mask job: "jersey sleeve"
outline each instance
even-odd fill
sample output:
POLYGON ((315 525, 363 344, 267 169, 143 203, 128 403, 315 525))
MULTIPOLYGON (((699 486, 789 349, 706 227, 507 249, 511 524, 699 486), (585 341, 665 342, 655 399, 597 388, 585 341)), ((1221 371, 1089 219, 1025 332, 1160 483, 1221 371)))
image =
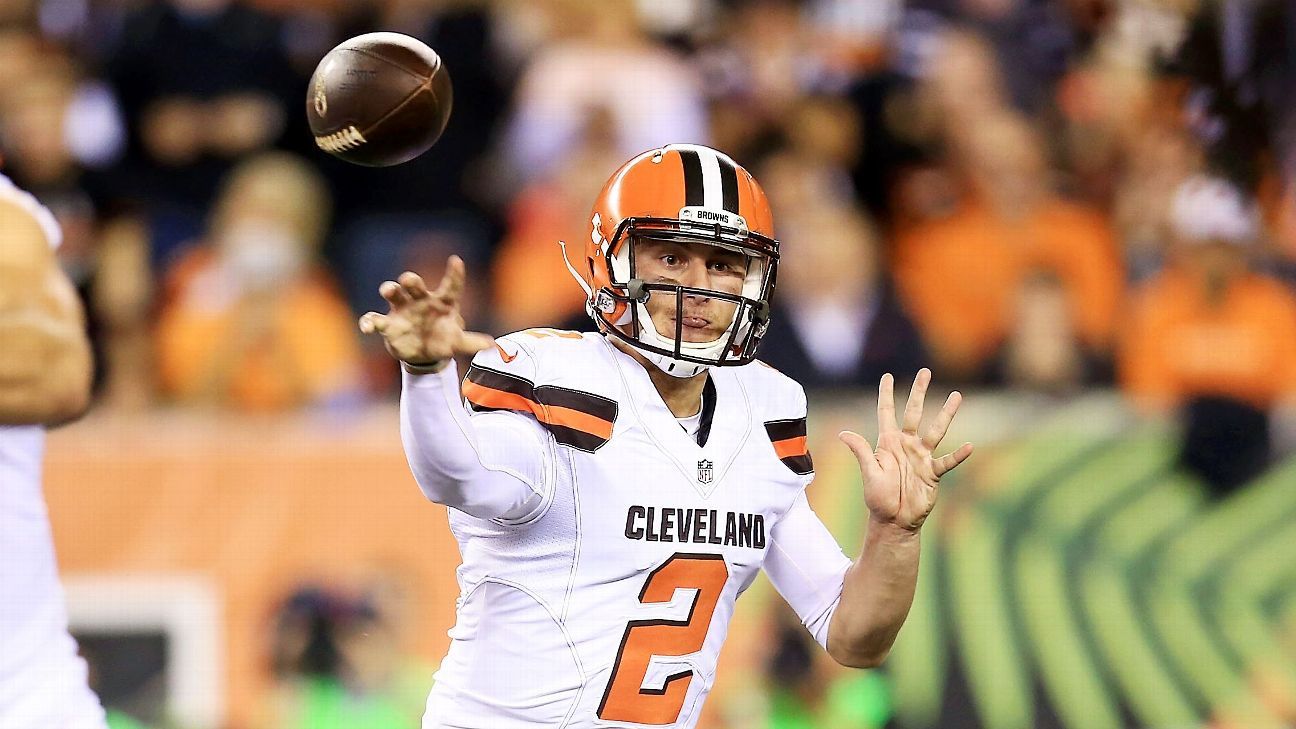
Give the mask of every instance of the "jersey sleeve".
MULTIPOLYGON (((401 418, 402 441, 411 470, 422 492, 428 499, 477 517, 505 524, 527 523, 543 512, 552 495, 552 440, 535 419, 511 410, 466 410, 456 367, 453 363, 440 373, 416 375, 407 372, 402 375, 401 418)), ((474 359, 474 366, 506 365, 501 351, 487 350, 474 359)), ((516 371, 529 363, 508 361, 516 371)))
POLYGON ((840 600, 846 572, 853 562, 843 553, 835 539, 811 508, 803 491, 789 510, 774 526, 771 532, 771 543, 764 564, 764 568, 775 588, 793 609, 817 642, 826 649, 829 624, 840 600))

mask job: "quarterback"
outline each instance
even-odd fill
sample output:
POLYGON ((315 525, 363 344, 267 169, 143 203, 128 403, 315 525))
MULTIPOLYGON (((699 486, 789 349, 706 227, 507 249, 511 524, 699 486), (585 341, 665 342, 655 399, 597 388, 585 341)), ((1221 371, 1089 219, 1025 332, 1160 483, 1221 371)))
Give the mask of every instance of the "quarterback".
POLYGON ((41 485, 44 428, 78 417, 88 405, 91 371, 91 356, 76 292, 55 261, 53 250, 60 242, 60 232, 51 213, 0 174, 0 498, 0 729, 104 729, 106 720, 97 698, 87 687, 86 668, 67 629, 67 618, 41 485))
POLYGON ((806 398, 800 385, 754 359, 769 318, 780 253, 766 196, 748 172, 722 153, 698 145, 669 145, 632 158, 609 179, 594 207, 583 258, 569 266, 584 291, 597 334, 534 328, 497 339, 465 330, 457 305, 466 274, 457 256, 434 291, 411 271, 379 287, 391 311, 361 316, 361 331, 381 333, 389 352, 404 364, 400 430, 412 472, 427 498, 450 507, 450 525, 461 549, 457 619, 423 717, 424 729, 507 729, 515 727, 694 727, 709 689, 736 600, 763 569, 815 638, 840 664, 875 667, 886 656, 913 600, 918 565, 920 528, 935 503, 939 478, 971 455, 970 443, 943 457, 932 456, 959 407, 957 392, 920 433, 928 371, 920 371, 898 424, 889 374, 880 381, 878 447, 851 431, 840 436, 860 462, 870 523, 861 555, 852 563, 812 511, 803 492, 814 476, 806 441, 806 398), (475 355, 461 384, 452 356, 475 355))

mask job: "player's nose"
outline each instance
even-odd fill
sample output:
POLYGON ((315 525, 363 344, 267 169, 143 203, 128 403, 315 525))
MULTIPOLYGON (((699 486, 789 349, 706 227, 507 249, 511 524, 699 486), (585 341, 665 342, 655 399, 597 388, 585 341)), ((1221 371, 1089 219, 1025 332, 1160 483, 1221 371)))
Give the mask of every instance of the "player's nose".
MULTIPOLYGON (((682 273, 680 284, 686 287, 697 288, 708 288, 707 269, 707 261, 701 256, 690 256, 688 264, 682 273)), ((698 298, 696 295, 690 294, 690 298, 698 298)))

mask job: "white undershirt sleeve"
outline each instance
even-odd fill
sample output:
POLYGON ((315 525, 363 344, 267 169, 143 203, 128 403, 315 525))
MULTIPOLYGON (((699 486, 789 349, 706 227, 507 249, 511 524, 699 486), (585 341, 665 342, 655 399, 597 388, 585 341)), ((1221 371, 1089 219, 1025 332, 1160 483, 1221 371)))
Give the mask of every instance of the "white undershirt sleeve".
POLYGON ((853 562, 843 553, 835 539, 810 507, 803 491, 789 510, 772 528, 770 547, 765 559, 764 568, 774 586, 796 613, 818 643, 826 648, 829 624, 840 600, 846 572, 853 562))
POLYGON ((524 522, 542 511, 549 498, 547 468, 550 463, 551 440, 542 426, 529 416, 505 411, 476 413, 470 416, 461 400, 458 370, 452 362, 442 372, 417 375, 403 371, 400 407, 401 436, 407 459, 417 484, 428 499, 479 518, 508 523, 524 522))

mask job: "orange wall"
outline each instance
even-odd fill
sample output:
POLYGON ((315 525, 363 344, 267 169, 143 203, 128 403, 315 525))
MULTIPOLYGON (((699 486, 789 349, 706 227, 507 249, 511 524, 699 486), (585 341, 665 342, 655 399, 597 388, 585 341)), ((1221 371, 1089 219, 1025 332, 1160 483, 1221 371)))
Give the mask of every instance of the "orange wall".
POLYGON ((271 611, 292 587, 312 576, 346 581, 371 568, 401 572, 413 594, 409 637, 414 651, 433 660, 445 650, 457 590, 453 571, 459 560, 443 508, 426 502, 411 479, 401 450, 395 410, 386 409, 341 420, 251 420, 172 414, 129 420, 95 417, 50 434, 47 451, 46 490, 62 572, 198 573, 212 579, 223 593, 230 725, 246 727, 266 682, 265 651, 271 611))

